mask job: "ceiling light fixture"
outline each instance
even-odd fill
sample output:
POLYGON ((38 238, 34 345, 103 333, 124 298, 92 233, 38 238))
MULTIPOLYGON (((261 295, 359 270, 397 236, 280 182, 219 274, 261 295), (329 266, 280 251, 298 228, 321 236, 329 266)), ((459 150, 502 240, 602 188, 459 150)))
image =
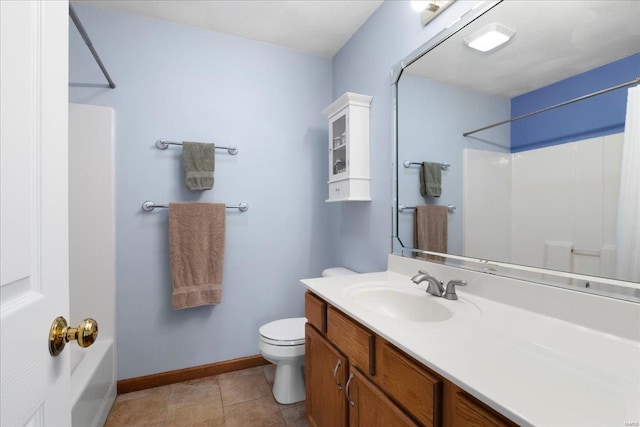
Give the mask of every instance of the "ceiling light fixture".
POLYGON ((480 30, 463 39, 464 43, 471 48, 478 50, 482 52, 487 52, 507 42, 515 34, 515 30, 510 29, 498 23, 493 23, 484 27, 480 30))
POLYGON ((411 1, 411 6, 413 10, 419 13, 426 9, 430 6, 431 2, 429 1, 421 1, 413 0, 415 1, 411 1))
POLYGON ((457 0, 441 0, 419 1, 411 1, 411 7, 417 12, 421 13, 421 24, 425 25, 446 9, 450 5, 457 0))

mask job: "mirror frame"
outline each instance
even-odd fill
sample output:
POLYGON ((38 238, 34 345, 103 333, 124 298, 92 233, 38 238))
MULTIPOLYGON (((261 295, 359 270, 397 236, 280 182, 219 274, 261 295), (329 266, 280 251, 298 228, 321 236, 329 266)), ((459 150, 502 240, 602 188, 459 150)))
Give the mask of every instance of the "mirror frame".
POLYGON ((416 253, 436 255, 442 259, 441 263, 458 268, 477 271, 520 280, 582 292, 634 302, 640 302, 640 296, 634 296, 633 293, 639 294, 640 284, 608 278, 554 270, 490 260, 443 253, 439 253, 404 247, 399 239, 398 220, 398 197, 399 191, 398 166, 399 162, 398 155, 398 84, 405 69, 468 25, 493 8, 499 5, 503 0, 496 1, 485 1, 468 11, 454 22, 434 36, 395 65, 391 70, 393 129, 392 154, 392 232, 391 253, 396 255, 409 257, 416 253), (613 286, 614 292, 605 292, 594 289, 578 287, 561 283, 561 279, 575 279, 593 283, 604 284, 613 286), (539 278, 542 273, 545 280, 539 278))

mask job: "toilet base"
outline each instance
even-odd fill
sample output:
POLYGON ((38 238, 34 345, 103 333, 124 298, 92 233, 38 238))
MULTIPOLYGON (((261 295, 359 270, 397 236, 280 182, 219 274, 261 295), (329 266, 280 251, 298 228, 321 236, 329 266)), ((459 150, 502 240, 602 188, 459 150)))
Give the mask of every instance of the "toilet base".
POLYGON ((305 391, 304 366, 299 364, 288 364, 281 363, 277 364, 274 383, 272 391, 276 401, 281 404, 291 404, 303 401, 305 400, 305 391))

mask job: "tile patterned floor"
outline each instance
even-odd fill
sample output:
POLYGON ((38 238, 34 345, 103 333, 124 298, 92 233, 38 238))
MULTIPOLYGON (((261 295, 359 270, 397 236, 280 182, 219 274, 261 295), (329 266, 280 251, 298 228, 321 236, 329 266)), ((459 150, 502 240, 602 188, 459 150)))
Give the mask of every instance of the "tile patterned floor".
POLYGON ((112 408, 106 423, 105 427, 134 427, 143 426, 166 427, 174 426, 187 427, 205 426, 246 427, 260 426, 269 427, 307 427, 304 402, 290 405, 281 405, 276 402, 271 391, 276 365, 267 365, 176 384, 119 395, 112 408))

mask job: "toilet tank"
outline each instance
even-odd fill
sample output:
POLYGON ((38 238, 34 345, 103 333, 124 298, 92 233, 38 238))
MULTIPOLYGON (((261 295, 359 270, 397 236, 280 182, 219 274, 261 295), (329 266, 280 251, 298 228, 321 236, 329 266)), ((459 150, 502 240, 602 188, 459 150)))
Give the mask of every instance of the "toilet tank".
POLYGON ((356 272, 343 267, 334 267, 332 268, 328 268, 322 271, 322 277, 332 277, 359 274, 356 272))

